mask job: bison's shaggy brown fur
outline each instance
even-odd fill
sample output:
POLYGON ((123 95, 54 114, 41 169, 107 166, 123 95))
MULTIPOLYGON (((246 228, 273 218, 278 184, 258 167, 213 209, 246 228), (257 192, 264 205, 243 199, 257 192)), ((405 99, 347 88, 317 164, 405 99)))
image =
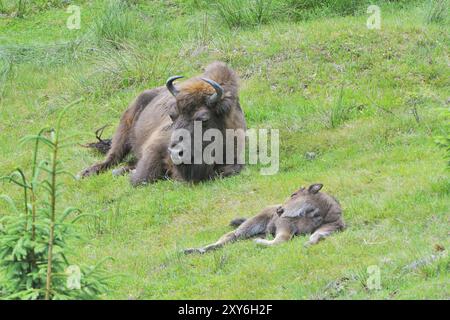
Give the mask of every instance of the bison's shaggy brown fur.
MULTIPOLYGON (((247 129, 243 113, 239 103, 238 90, 238 78, 235 72, 222 62, 214 62, 208 66, 202 76, 192 78, 180 84, 176 89, 172 84, 173 79, 168 81, 167 86, 144 91, 131 104, 122 116, 120 123, 113 137, 111 147, 106 156, 105 160, 82 171, 82 177, 97 174, 119 163, 127 154, 132 153, 137 160, 136 164, 131 164, 125 171, 132 170, 131 181, 133 185, 150 182, 166 177, 188 181, 199 181, 212 178, 218 175, 223 176, 238 173, 244 166, 236 161, 240 155, 236 151, 234 163, 205 164, 184 164, 174 165, 169 153, 168 148, 181 142, 171 140, 173 131, 177 129, 185 129, 192 133, 194 126, 194 121, 202 121, 203 131, 212 128, 220 130, 225 138, 225 129, 247 129)), ((245 139, 241 135, 238 139, 245 139)))

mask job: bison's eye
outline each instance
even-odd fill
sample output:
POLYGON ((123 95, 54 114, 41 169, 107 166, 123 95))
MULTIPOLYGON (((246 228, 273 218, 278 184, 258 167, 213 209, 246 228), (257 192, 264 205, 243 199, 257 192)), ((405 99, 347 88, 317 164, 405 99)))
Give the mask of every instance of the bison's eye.
POLYGON ((178 116, 176 112, 172 112, 170 113, 169 114, 169 115, 172 121, 174 122, 178 116))
POLYGON ((210 116, 209 111, 205 110, 202 110, 195 113, 193 119, 194 117, 194 121, 206 121, 210 119, 210 116))

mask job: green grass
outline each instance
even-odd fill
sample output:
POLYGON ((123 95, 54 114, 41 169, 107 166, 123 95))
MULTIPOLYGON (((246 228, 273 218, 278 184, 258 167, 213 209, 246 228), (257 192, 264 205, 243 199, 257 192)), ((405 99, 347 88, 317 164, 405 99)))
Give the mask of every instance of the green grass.
MULTIPOLYGON (((162 85, 170 74, 195 75, 212 60, 227 61, 241 76, 241 102, 250 128, 280 128, 280 172, 273 176, 260 176, 258 166, 248 166, 242 175, 192 186, 168 180, 134 190, 126 177, 113 178, 110 172, 80 182, 66 178, 61 208, 71 205, 100 216, 80 223, 78 232, 90 241, 73 243, 75 249, 71 261, 92 264, 107 256, 115 258, 106 264, 109 272, 117 275, 106 298, 166 299, 170 298, 241 299, 365 299, 384 298, 391 299, 450 298, 449 233, 450 183, 444 149, 435 144, 436 136, 448 136, 448 117, 442 116, 449 99, 448 54, 449 36, 447 19, 430 18, 430 7, 421 4, 381 3, 382 23, 380 30, 367 30, 364 6, 353 12, 334 11, 316 15, 301 8, 301 15, 312 15, 309 19, 298 18, 295 10, 283 16, 267 10, 262 20, 243 20, 244 24, 228 25, 218 5, 203 1, 128 1, 126 5, 97 0, 81 2, 81 30, 68 30, 65 25, 68 15, 63 8, 53 7, 33 11, 22 18, 8 17, 0 20, 0 172, 6 174, 18 166, 28 167, 28 151, 17 143, 20 138, 54 122, 61 107, 82 96, 85 100, 69 113, 65 122, 65 134, 83 133, 79 143, 91 142, 94 130, 106 124, 111 124, 106 133, 111 134, 126 106, 143 89, 162 85), (343 207, 348 229, 313 247, 304 248, 305 236, 274 248, 258 248, 250 241, 237 243, 203 256, 185 256, 179 253, 184 248, 210 243, 229 230, 228 223, 233 217, 253 215, 266 205, 283 201, 294 189, 312 182, 323 182, 327 192, 336 195, 343 207), (366 287, 367 267, 377 265, 381 272, 381 290, 371 290, 366 287), (411 269, 404 267, 432 255, 440 257, 411 269), (437 243, 446 249, 441 252, 434 251, 437 243), (310 151, 316 154, 314 160, 307 156, 310 151)), ((66 169, 75 173, 101 158, 76 145, 62 155, 66 169)), ((0 184, 0 191, 21 199, 7 184, 0 184)), ((276 9, 279 2, 274 0, 271 8, 276 9)), ((8 213, 1 206, 0 215, 8 213)))
POLYGON ((425 21, 428 23, 441 23, 448 19, 448 10, 450 3, 448 0, 431 0, 426 2, 425 6, 425 21))

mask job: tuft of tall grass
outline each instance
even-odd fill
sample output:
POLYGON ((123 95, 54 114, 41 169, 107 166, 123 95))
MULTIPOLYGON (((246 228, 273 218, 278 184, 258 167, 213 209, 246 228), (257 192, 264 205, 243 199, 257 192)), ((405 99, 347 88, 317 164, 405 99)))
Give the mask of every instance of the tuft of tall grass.
POLYGON ((98 40, 108 42, 114 46, 117 47, 119 43, 126 39, 130 38, 137 26, 137 17, 135 17, 130 7, 125 1, 119 0, 112 0, 107 3, 102 15, 97 18, 94 23, 94 34, 98 40))
POLYGON ((337 127, 344 122, 349 119, 349 108, 344 105, 343 103, 343 99, 344 93, 343 88, 342 86, 338 97, 334 106, 332 107, 330 115, 330 122, 331 128, 335 128, 337 127))
POLYGON ((87 224, 87 230, 91 236, 99 236, 105 234, 109 234, 114 235, 119 233, 123 224, 124 215, 121 210, 120 203, 120 199, 112 210, 107 212, 103 212, 100 214, 94 216, 93 219, 90 219, 87 224))
POLYGON ((322 17, 355 15, 363 9, 366 9, 370 2, 366 0, 319 0, 321 1, 313 0, 287 0, 285 3, 285 9, 292 20, 305 20, 317 17, 322 17))
POLYGON ((17 2, 16 11, 15 13, 17 17, 23 17, 25 15, 27 8, 27 1, 25 0, 18 0, 17 2))
POLYGON ((47 10, 53 8, 60 8, 70 3, 72 0, 0 0, 0 13, 10 15, 21 18, 28 14, 35 13, 47 10))
POLYGON ((341 16, 354 15, 365 12, 366 8, 370 4, 370 0, 288 0, 284 1, 278 0, 217 0, 216 4, 217 10, 219 15, 229 28, 246 27, 269 23, 273 20, 291 20, 295 21, 302 20, 306 20, 319 17, 341 16))
POLYGON ((11 70, 11 62, 5 57, 0 56, 0 101, 2 101, 3 96, 8 76, 11 70))
POLYGON ((229 28, 233 28, 253 26, 269 22, 275 16, 275 6, 273 0, 218 0, 216 4, 218 12, 220 16, 229 28))
POLYGON ((450 2, 449 0, 429 0, 425 5, 425 22, 428 23, 441 23, 447 20, 448 13, 450 2))
POLYGON ((127 44, 122 44, 119 50, 106 47, 98 49, 90 58, 90 62, 93 66, 92 72, 86 75, 84 72, 74 75, 74 79, 77 84, 80 91, 79 94, 86 95, 98 98, 108 96, 117 91, 122 89, 140 85, 144 83, 150 86, 161 85, 157 79, 163 79, 167 76, 171 61, 163 59, 159 54, 150 54, 131 45, 127 44))

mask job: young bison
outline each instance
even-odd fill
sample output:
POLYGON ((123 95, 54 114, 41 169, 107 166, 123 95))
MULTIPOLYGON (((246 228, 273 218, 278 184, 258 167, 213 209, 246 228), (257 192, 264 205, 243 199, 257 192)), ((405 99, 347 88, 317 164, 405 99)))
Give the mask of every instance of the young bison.
POLYGON ((241 156, 242 150, 234 149, 234 162, 232 157, 211 163, 203 160, 192 163, 191 159, 185 162, 174 163, 173 159, 182 157, 183 153, 200 154, 207 145, 202 138, 194 135, 194 128, 201 124, 201 134, 210 129, 218 129, 224 138, 224 146, 228 137, 225 133, 227 129, 237 130, 238 135, 228 138, 240 140, 234 146, 239 145, 245 137, 246 124, 242 110, 239 103, 238 90, 238 79, 234 71, 221 62, 214 62, 208 66, 202 76, 192 78, 175 87, 173 82, 182 76, 173 76, 167 80, 166 86, 144 91, 136 99, 123 114, 118 128, 113 137, 111 147, 106 156, 105 160, 90 167, 81 172, 81 177, 85 177, 99 173, 119 163, 130 151, 137 159, 137 163, 115 171, 120 172, 132 171, 130 182, 134 185, 154 181, 165 177, 169 177, 180 180, 197 182, 219 176, 225 176, 240 172, 243 166, 238 160, 241 156), (172 134, 178 130, 190 133, 190 138, 185 141, 172 134))
POLYGON ((323 238, 328 236, 332 233, 344 229, 345 225, 342 216, 341 207, 335 198, 325 193, 319 192, 323 186, 322 184, 312 184, 308 189, 302 188, 292 194, 290 198, 282 205, 276 205, 265 208, 257 215, 247 220, 243 219, 236 219, 231 222, 232 226, 240 226, 235 230, 224 235, 215 243, 199 248, 186 249, 185 254, 196 253, 203 253, 221 247, 227 243, 260 235, 272 234, 275 238, 272 240, 258 238, 254 240, 256 243, 269 246, 281 243, 289 240, 295 235, 308 234, 312 234, 307 244, 316 244, 323 238))

